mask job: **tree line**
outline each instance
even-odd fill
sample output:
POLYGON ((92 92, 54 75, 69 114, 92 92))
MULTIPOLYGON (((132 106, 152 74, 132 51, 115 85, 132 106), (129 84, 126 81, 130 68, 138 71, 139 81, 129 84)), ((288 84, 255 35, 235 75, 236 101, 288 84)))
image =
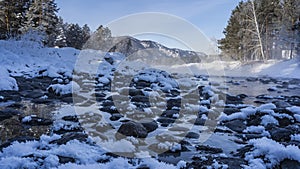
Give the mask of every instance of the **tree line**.
POLYGON ((223 54, 229 56, 234 59, 243 61, 254 60, 264 60, 273 59, 292 58, 300 53, 300 0, 246 0, 240 2, 232 12, 227 25, 223 32, 225 37, 218 41, 219 48, 222 50, 223 54))
POLYGON ((77 24, 64 22, 62 18, 58 17, 57 13, 59 9, 55 0, 0 0, 0 39, 4 40, 13 38, 17 39, 25 35, 30 33, 37 34, 44 37, 42 40, 44 45, 51 47, 73 47, 78 49, 82 49, 84 45, 90 37, 94 34, 96 34, 100 41, 108 37, 111 37, 111 33, 109 29, 102 26, 102 25, 94 32, 92 32, 87 24, 81 26, 77 24))

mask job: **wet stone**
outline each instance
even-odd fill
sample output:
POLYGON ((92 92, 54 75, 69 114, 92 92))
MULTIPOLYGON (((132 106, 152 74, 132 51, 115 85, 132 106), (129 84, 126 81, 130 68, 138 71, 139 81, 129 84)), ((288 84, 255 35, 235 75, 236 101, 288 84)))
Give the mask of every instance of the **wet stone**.
POLYGON ((253 82, 258 81, 258 78, 253 77, 249 77, 245 79, 248 80, 246 81, 253 82))
POLYGON ((213 147, 206 145, 197 145, 196 148, 198 151, 203 151, 207 153, 216 154, 221 153, 224 151, 220 148, 213 147))
POLYGON ((23 117, 22 123, 26 125, 35 126, 46 126, 54 124, 52 123, 54 122, 50 119, 46 119, 37 117, 31 117, 31 119, 27 121, 26 120, 25 122, 23 117))
POLYGON ((129 95, 132 96, 143 96, 144 94, 142 90, 138 89, 129 89, 129 95))
POLYGON ((145 127, 148 133, 154 131, 158 128, 158 126, 157 122, 153 120, 154 121, 144 122, 140 123, 145 127))
POLYGON ((59 163, 63 164, 70 163, 75 163, 76 160, 74 158, 70 157, 58 156, 59 160, 59 163))
POLYGON ((294 160, 286 159, 284 160, 280 163, 280 164, 279 168, 284 169, 300 169, 300 162, 294 160))
POLYGON ((246 126, 243 121, 238 119, 239 120, 233 120, 225 123, 225 126, 234 131, 240 133, 244 132, 242 131, 246 129, 246 126))
POLYGON ((149 98, 147 96, 137 95, 138 96, 133 96, 131 99, 132 102, 139 102, 148 103, 149 102, 149 98))
POLYGON ((169 99, 167 102, 167 109, 169 109, 169 110, 175 107, 179 107, 180 109, 181 105, 181 99, 169 99))
POLYGON ((169 123, 174 123, 175 121, 175 119, 166 117, 161 117, 157 119, 158 122, 162 123, 171 124, 169 123))
POLYGON ((294 134, 293 133, 293 131, 283 128, 274 128, 270 131, 269 132, 270 134, 272 139, 278 142, 282 142, 283 141, 287 142, 290 141, 290 135, 294 134))
POLYGON ((62 117, 63 120, 68 121, 75 122, 79 122, 79 120, 77 116, 66 116, 62 117))
POLYGON ((193 139, 197 139, 201 136, 197 133, 193 132, 188 132, 186 136, 184 137, 188 138, 193 139))
POLYGON ((110 118, 111 121, 116 121, 123 117, 123 115, 121 114, 112 114, 110 118))
POLYGON ((146 128, 141 124, 136 122, 130 121, 128 122, 126 122, 121 125, 116 135, 117 138, 119 139, 123 137, 124 136, 132 136, 138 138, 146 138, 148 134, 148 132, 146 128))
POLYGON ((161 116, 163 117, 174 118, 174 115, 179 114, 179 111, 177 110, 167 110, 163 112, 161 116))
POLYGON ((73 140, 77 140, 81 142, 86 142, 88 137, 89 136, 85 134, 80 132, 71 132, 63 134, 61 138, 60 139, 51 141, 50 144, 56 144, 60 145, 65 144, 70 141, 73 140))

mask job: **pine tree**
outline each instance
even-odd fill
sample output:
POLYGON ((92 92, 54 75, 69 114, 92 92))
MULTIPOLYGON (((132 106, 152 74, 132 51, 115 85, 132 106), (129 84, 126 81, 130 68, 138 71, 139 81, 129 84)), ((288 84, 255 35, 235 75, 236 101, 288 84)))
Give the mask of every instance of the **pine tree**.
POLYGON ((56 30, 57 29, 56 33, 57 32, 55 35, 56 35, 56 38, 54 42, 54 46, 59 47, 65 47, 67 46, 67 42, 65 33, 66 29, 65 30, 65 25, 62 18, 60 16, 57 26, 56 30))
POLYGON ((299 29, 297 29, 299 21, 300 15, 300 1, 294 0, 285 0, 282 2, 283 12, 282 27, 281 34, 281 38, 283 45, 285 48, 290 50, 289 55, 290 58, 292 58, 294 54, 295 53, 299 53, 299 29))
POLYGON ((54 0, 33 0, 31 4, 30 5, 29 9, 26 14, 26 22, 22 30, 23 32, 27 32, 28 30, 33 29, 45 32, 48 36, 48 39, 46 43, 51 47, 54 43, 56 37, 52 35, 55 33, 57 24, 58 22, 58 18, 56 14, 58 10, 57 6, 54 0))
POLYGON ((78 24, 69 24, 66 29, 66 32, 65 36, 66 34, 67 46, 69 47, 73 47, 77 49, 81 49, 81 31, 82 33, 81 28, 78 24))
POLYGON ((241 47, 242 49, 241 42, 241 37, 238 32, 241 30, 240 17, 241 7, 243 3, 241 1, 238 6, 233 10, 227 26, 223 32, 225 36, 225 37, 218 41, 219 45, 219 47, 223 52, 224 53, 234 59, 241 60, 242 58, 241 47))
POLYGON ((30 0, 3 0, 1 1, 0 2, 0 39, 4 39, 12 37, 16 37, 19 33, 19 29, 21 28, 22 24, 25 20, 25 14, 28 9, 29 1, 30 0))
POLYGON ((82 34, 83 38, 82 36, 83 45, 87 42, 91 35, 91 31, 88 25, 86 23, 82 28, 82 34))

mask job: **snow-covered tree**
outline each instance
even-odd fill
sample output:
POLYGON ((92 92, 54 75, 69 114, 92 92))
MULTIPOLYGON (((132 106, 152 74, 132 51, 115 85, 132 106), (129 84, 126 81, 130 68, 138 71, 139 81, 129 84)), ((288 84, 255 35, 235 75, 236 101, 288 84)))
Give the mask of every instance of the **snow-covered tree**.
POLYGON ((0 39, 4 39, 12 37, 15 37, 19 34, 18 30, 21 28, 22 24, 25 20, 25 14, 28 9, 30 0, 1 0, 0 3, 0 39))
POLYGON ((66 38, 67 40, 65 33, 65 25, 62 18, 60 16, 57 26, 56 37, 54 42, 54 46, 59 47, 65 47, 67 46, 67 42, 66 38))
POLYGON ((52 46, 53 45, 56 38, 53 34, 54 33, 55 33, 58 21, 57 13, 58 11, 57 4, 56 6, 55 0, 32 0, 29 9, 26 13, 26 21, 23 27, 22 31, 25 32, 32 29, 38 30, 44 32, 48 35, 48 39, 46 43, 50 46, 52 46))

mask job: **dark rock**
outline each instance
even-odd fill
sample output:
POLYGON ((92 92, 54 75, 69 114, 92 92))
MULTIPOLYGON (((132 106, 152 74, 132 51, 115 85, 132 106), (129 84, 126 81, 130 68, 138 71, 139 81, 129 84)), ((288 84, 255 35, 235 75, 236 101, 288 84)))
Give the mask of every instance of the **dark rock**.
POLYGON ((280 168, 283 169, 300 169, 300 162, 298 161, 287 159, 283 160, 280 164, 280 168))
POLYGON ((49 99, 35 98, 37 99, 32 99, 31 101, 32 103, 41 104, 47 104, 52 103, 55 101, 53 99, 49 99))
POLYGON ((252 102, 254 102, 254 103, 262 105, 260 104, 266 104, 266 102, 258 100, 256 100, 252 102))
POLYGON ((275 88, 268 88, 267 91, 273 92, 278 90, 275 88))
POLYGON ((206 120, 201 118, 197 118, 194 123, 194 125, 198 125, 203 126, 205 125, 206 120))
POLYGON ((81 142, 86 142, 88 137, 86 134, 79 132, 71 132, 63 134, 61 138, 60 139, 51 141, 50 144, 56 144, 60 145, 65 144, 70 141, 73 140, 77 140, 81 142))
POLYGON ((147 122, 143 122, 141 123, 146 129, 148 133, 154 131, 158 128, 158 126, 157 122, 153 120, 154 121, 147 122))
POLYGON ((68 121, 75 122, 79 122, 79 120, 77 116, 75 115, 69 115, 71 116, 66 116, 62 117, 63 120, 68 121))
POLYGON ((199 139, 200 135, 198 133, 192 132, 188 132, 186 136, 184 137, 194 139, 199 139))
POLYGON ((177 89, 171 89, 170 92, 171 96, 176 97, 174 96, 179 96, 180 95, 180 91, 177 89))
POLYGON ((165 110, 162 114, 161 116, 163 117, 174 118, 173 114, 174 115, 175 114, 179 114, 179 111, 177 110, 165 110))
POLYGON ((225 123, 225 126, 234 131, 240 133, 244 132, 242 131, 246 129, 246 126, 242 120, 236 119, 238 120, 233 120, 225 123))
POLYGON ((256 96, 257 99, 262 99, 266 100, 273 99, 273 97, 268 95, 263 94, 261 95, 256 96))
POLYGON ((141 89, 146 88, 151 86, 151 83, 146 81, 140 80, 136 82, 136 87, 137 89, 141 89))
POLYGON ((281 127, 285 127, 290 125, 291 124, 292 124, 291 120, 289 118, 285 117, 283 118, 277 118, 278 122, 279 122, 279 126, 281 127))
POLYGON ((220 148, 213 147, 206 145, 197 145, 196 148, 198 151, 205 151, 207 153, 216 154, 221 153, 224 151, 220 148))
POLYGON ((107 100, 101 103, 103 104, 100 104, 104 107, 109 107, 114 106, 114 102, 109 100, 107 100))
POLYGON ((56 134, 63 134, 71 132, 82 132, 85 130, 81 127, 71 127, 67 126, 65 127, 66 126, 63 127, 58 130, 52 131, 56 134))
POLYGON ((60 164, 73 163, 75 163, 76 160, 74 158, 70 157, 66 157, 58 155, 59 161, 60 164))
POLYGON ((261 117, 258 115, 251 115, 247 120, 247 126, 257 126, 261 124, 261 117))
POLYGON ((131 99, 132 102, 143 102, 144 103, 149 102, 149 98, 147 96, 137 95, 138 96, 133 96, 131 99))
POLYGON ((260 138, 263 136, 260 134, 242 134, 240 135, 236 135, 239 137, 243 139, 243 140, 247 140, 260 138))
POLYGON ((106 56, 104 57, 105 61, 106 61, 112 65, 113 65, 114 61, 112 57, 106 56))
POLYGON ((73 95, 72 97, 72 94, 66 94, 68 95, 64 95, 59 98, 61 101, 68 103, 81 103, 87 100, 87 99, 81 96, 73 95))
POLYGON ((228 104, 243 104, 242 98, 240 98, 240 97, 227 94, 226 93, 225 103, 228 104))
POLYGON ((232 169, 237 169, 246 164, 246 161, 245 160, 240 158, 225 157, 221 157, 216 159, 220 162, 219 163, 225 164, 230 167, 227 168, 232 169))
POLYGON ((259 79, 260 82, 264 84, 268 84, 273 81, 271 80, 273 79, 270 79, 266 78, 268 79, 259 79))
POLYGON ((139 165, 136 169, 150 169, 150 167, 149 166, 145 164, 143 164, 139 165))
POLYGON ((272 139, 279 142, 285 141, 286 142, 290 141, 290 135, 294 134, 293 133, 293 131, 283 128, 274 128, 270 131, 269 132, 270 134, 272 139))
POLYGON ((11 118, 13 116, 22 114, 23 113, 19 111, 14 109, 8 108, 7 108, 3 110, 0 110, 0 121, 11 118))
POLYGON ((276 102, 272 102, 276 105, 277 108, 284 108, 284 109, 288 107, 290 107, 292 106, 288 103, 284 101, 274 101, 276 102))
POLYGON ((148 132, 146 128, 141 124, 136 122, 130 121, 122 124, 119 129, 117 134, 116 135, 117 138, 122 138, 122 135, 128 136, 132 136, 138 138, 146 138, 148 134, 148 132))
POLYGON ((245 158, 245 154, 248 152, 250 152, 253 147, 253 145, 247 145, 237 150, 237 153, 234 154, 234 156, 238 156, 242 158, 245 158))
POLYGON ((105 93, 97 93, 99 92, 95 93, 95 97, 99 97, 103 98, 107 96, 106 95, 105 93))
POLYGON ((237 97, 243 99, 248 97, 248 95, 244 94, 238 94, 237 97))
POLYGON ((176 122, 175 121, 175 119, 166 117, 159 117, 157 120, 158 122, 163 123, 167 123, 168 124, 176 122))
POLYGON ((142 90, 138 89, 129 89, 129 95, 132 96, 143 96, 144 94, 142 90))
POLYGON ((174 107, 179 107, 180 109, 181 105, 181 99, 180 98, 178 99, 171 99, 167 100, 167 109, 170 110, 174 107))
POLYGON ((21 103, 14 103, 12 104, 6 107, 9 107, 7 108, 18 109, 22 108, 25 106, 21 103))
POLYGON ((46 119, 37 117, 31 117, 31 120, 27 121, 22 121, 23 124, 33 126, 46 126, 54 124, 52 123, 54 122, 50 119, 46 119))
POLYGON ((0 95, 4 97, 2 101, 7 101, 12 100, 10 101, 20 102, 22 100, 20 95, 19 92, 15 91, 0 91, 0 95))
POLYGON ((248 80, 246 81, 253 82, 258 81, 258 78, 253 77, 249 77, 245 79, 248 80))
POLYGON ((238 112, 240 112, 240 109, 236 108, 224 108, 223 112, 228 115, 238 112))
POLYGON ((107 106, 109 107, 104 107, 100 108, 101 111, 106 112, 112 114, 120 114, 116 108, 111 106, 107 106))
POLYGON ((44 97, 44 92, 40 90, 33 90, 35 91, 30 90, 28 91, 23 91, 19 93, 24 97, 29 98, 33 98, 33 99, 42 97, 43 95, 44 97))
POLYGON ((123 115, 121 114, 112 114, 110 118, 111 121, 116 121, 123 117, 123 115))

